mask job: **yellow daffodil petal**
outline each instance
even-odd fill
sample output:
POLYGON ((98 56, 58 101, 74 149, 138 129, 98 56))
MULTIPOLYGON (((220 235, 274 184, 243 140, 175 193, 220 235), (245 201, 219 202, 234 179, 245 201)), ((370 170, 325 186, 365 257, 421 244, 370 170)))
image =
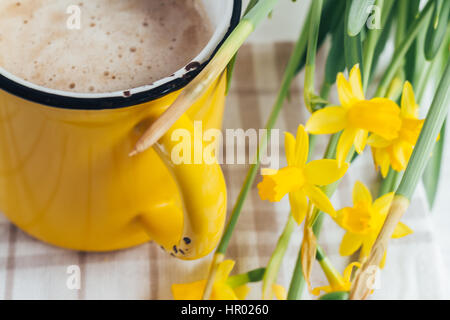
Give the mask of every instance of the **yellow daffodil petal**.
POLYGON ((339 139, 337 147, 337 151, 336 158, 340 167, 341 166, 346 162, 346 159, 354 143, 355 137, 356 137, 357 129, 349 128, 343 131, 340 138, 339 139))
MULTIPOLYGON (((408 146, 404 146, 404 144, 400 142, 401 143, 396 143, 392 145, 391 152, 391 165, 393 169, 397 171, 401 171, 405 170, 409 161, 410 155, 408 151, 408 146)), ((411 148, 411 154, 412 152, 412 146, 411 148)))
POLYGON ((213 284, 213 288, 212 293, 210 299, 213 300, 238 300, 234 290, 228 285, 224 283, 220 282, 213 284))
POLYGON ((346 228, 344 226, 343 223, 346 213, 346 210, 349 208, 344 208, 337 211, 336 216, 334 219, 334 220, 338 225, 344 229, 346 228))
POLYGON ((216 274, 215 279, 216 282, 225 282, 232 270, 235 264, 236 263, 232 260, 225 260, 219 264, 216 274))
POLYGON ((258 185, 259 194, 262 200, 268 200, 272 202, 278 202, 288 193, 297 190, 301 187, 304 182, 304 178, 302 170, 296 167, 286 167, 279 170, 274 174, 268 175, 264 175, 262 181, 258 185))
POLYGON ((306 194, 311 201, 316 207, 322 211, 327 213, 331 216, 334 217, 336 216, 336 212, 333 207, 330 201, 326 195, 322 190, 315 186, 311 185, 305 185, 303 189, 306 194))
POLYGON ((368 138, 367 142, 371 147, 378 148, 385 148, 391 145, 392 144, 392 140, 387 140, 378 135, 374 134, 373 134, 368 138))
POLYGON ((380 167, 383 178, 386 178, 388 174, 390 166, 390 156, 389 152, 385 149, 383 148, 377 149, 379 148, 372 148, 372 151, 375 164, 376 167, 380 167))
POLYGON ((308 158, 309 148, 309 139, 308 135, 303 126, 304 125, 300 125, 298 128, 297 132, 296 141, 295 153, 294 166, 303 167, 306 163, 308 158))
MULTIPOLYGON (((226 282, 229 275, 234 266, 235 262, 231 260, 226 260, 219 264, 215 277, 210 299, 213 300, 237 300, 238 298, 234 290, 226 282)), ((173 296, 175 300, 198 300, 202 299, 203 294, 206 284, 206 280, 201 280, 195 282, 183 284, 173 284, 171 288, 173 296)), ((244 292, 240 292, 241 295, 244 292)))
POLYGON ((304 173, 307 182, 314 185, 323 186, 331 184, 337 181, 343 177, 348 169, 349 164, 344 163, 340 168, 336 160, 328 159, 324 159, 322 160, 317 160, 309 162, 305 167, 304 173))
POLYGON ((416 102, 412 85, 407 81, 404 85, 403 92, 401 100, 401 111, 403 116, 407 118, 417 118, 418 116, 419 107, 416 102))
POLYGON ((360 235, 357 235, 350 232, 347 232, 343 237, 343 238, 340 245, 339 251, 340 255, 344 256, 348 256, 353 254, 355 252, 361 247, 362 243, 362 239, 360 235))
POLYGON ((349 82, 352 89, 352 92, 355 97, 360 100, 364 100, 365 99, 364 95, 360 69, 359 65, 358 64, 354 66, 350 72, 349 78, 349 82))
POLYGON ((354 94, 352 88, 350 84, 345 78, 345 76, 341 73, 339 73, 337 77, 337 88, 340 102, 344 108, 350 108, 353 104, 359 100, 354 94))
POLYGON ((172 294, 174 299, 177 300, 201 300, 202 298, 203 292, 206 285, 206 280, 201 280, 196 282, 181 284, 173 284, 171 288, 172 294))
POLYGON ((397 138, 402 124, 399 107, 391 100, 384 98, 376 98, 369 101, 359 101, 352 106, 348 113, 348 122, 353 127, 366 130, 379 135, 387 140, 391 140, 397 138))
POLYGON ((286 289, 282 286, 278 284, 273 284, 272 286, 272 290, 274 294, 278 301, 279 300, 286 300, 287 298, 287 293, 286 289))
POLYGON ((346 127, 347 123, 347 111, 345 108, 338 106, 331 106, 319 110, 313 113, 308 121, 306 125, 306 130, 313 134, 331 134, 336 133, 342 130, 346 127))
POLYGON ((390 193, 386 194, 381 197, 377 199, 373 202, 372 208, 374 212, 377 212, 382 215, 387 215, 387 213, 388 213, 395 195, 393 191, 390 193))
POLYGON ((305 193, 301 190, 297 190, 299 191, 294 191, 290 193, 289 194, 289 198, 291 210, 293 217, 298 224, 300 225, 303 221, 305 218, 307 212, 308 206, 308 204, 307 199, 305 193))
POLYGON ((357 181, 354 186, 352 196, 354 205, 358 205, 358 204, 362 203, 368 206, 372 205, 372 196, 370 192, 366 186, 361 182, 357 181))
POLYGON ((250 289, 247 285, 243 285, 238 287, 237 287, 233 289, 236 296, 238 300, 245 300, 250 291, 250 289))
POLYGON ((332 290, 331 286, 327 285, 329 286, 325 286, 314 288, 311 292, 313 295, 318 296, 322 293, 320 292, 323 291, 326 293, 331 293, 332 291, 332 290))
POLYGON ((291 133, 287 132, 285 134, 285 149, 286 159, 289 166, 293 166, 294 165, 295 157, 295 151, 296 141, 294 137, 291 133))
POLYGON ((355 149, 359 155, 360 154, 364 151, 364 150, 367 143, 368 133, 366 130, 358 130, 356 134, 354 142, 355 149))
POLYGON ((353 268, 359 268, 361 267, 361 263, 357 262, 352 262, 346 267, 343 273, 343 277, 346 282, 350 282, 352 273, 353 272, 353 268))
POLYGON ((413 229, 412 231, 408 226, 401 222, 399 222, 396 227, 392 236, 392 238, 399 238, 404 237, 408 235, 413 233, 413 229))
POLYGON ((377 236, 376 232, 371 234, 363 238, 361 251, 360 252, 360 256, 362 257, 366 257, 369 255, 377 236))
POLYGON ((399 133, 399 136, 401 140, 408 143, 412 145, 415 145, 417 141, 423 126, 424 122, 424 120, 414 119, 408 119, 404 118, 406 119, 402 119, 402 125, 401 129, 399 133))

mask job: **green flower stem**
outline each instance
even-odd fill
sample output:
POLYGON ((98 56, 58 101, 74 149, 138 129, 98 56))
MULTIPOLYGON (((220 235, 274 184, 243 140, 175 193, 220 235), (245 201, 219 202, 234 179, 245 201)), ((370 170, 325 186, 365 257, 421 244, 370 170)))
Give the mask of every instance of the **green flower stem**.
MULTIPOLYGON (((238 53, 237 52, 229 63, 227 67, 227 79, 226 94, 228 94, 230 87, 233 74, 237 56, 238 53)), ((259 0, 250 0, 244 12, 244 16, 248 14, 251 9, 257 4, 259 0)))
MULTIPOLYGON (((345 49, 345 62, 348 69, 350 70, 354 65, 360 63, 362 76, 364 76, 363 68, 361 64, 362 60, 362 48, 361 35, 359 34, 355 37, 350 37, 347 32, 344 33, 345 49)), ((287 300, 297 300, 301 298, 305 285, 305 281, 302 270, 301 255, 301 248, 300 248, 290 285, 287 300)), ((341 135, 341 133, 336 133, 331 137, 326 151, 324 157, 326 159, 335 159, 338 142, 341 135)), ((314 233, 317 237, 319 236, 324 216, 323 212, 315 208, 313 213, 312 226, 314 233)), ((335 191, 339 184, 339 182, 334 183, 334 184, 327 186, 323 189, 328 196, 331 196, 335 191)), ((349 14, 351 5, 351 1, 347 0, 346 11, 345 25, 348 25, 349 14)), ((347 158, 348 162, 352 160, 355 152, 353 147, 347 158)))
POLYGON ((225 254, 227 248, 241 211, 245 200, 252 186, 258 171, 260 164, 260 151, 265 149, 272 129, 275 124, 285 100, 288 95, 290 86, 295 74, 296 69, 302 57, 306 51, 307 39, 308 34, 306 32, 302 32, 297 42, 293 52, 289 60, 282 82, 281 87, 271 113, 265 127, 267 130, 268 134, 262 139, 257 151, 257 158, 255 164, 251 165, 237 200, 231 214, 230 219, 215 253, 225 254))
POLYGON ((262 298, 265 300, 271 299, 272 293, 272 286, 276 281, 281 263, 288 247, 292 233, 295 229, 296 223, 291 213, 289 213, 288 220, 286 225, 278 241, 276 248, 273 253, 266 268, 266 272, 263 277, 262 298))
MULTIPOLYGON (((268 264, 266 268, 267 269, 267 273, 264 278, 263 287, 263 299, 269 299, 270 295, 269 291, 276 279, 278 275, 280 266, 285 254, 295 225, 295 221, 292 216, 292 213, 289 213, 289 217, 285 227, 280 237, 276 247, 272 254, 268 264)), ((317 135, 309 135, 309 147, 308 160, 310 161, 313 155, 317 140, 317 135)))
POLYGON ((435 142, 447 116, 450 105, 450 60, 449 60, 445 69, 445 71, 425 121, 423 128, 416 145, 407 168, 396 194, 410 199, 419 181, 422 176, 434 147, 435 142))
POLYGON ((387 91, 392 80, 401 66, 407 53, 420 31, 428 20, 428 18, 434 5, 434 1, 429 1, 420 14, 408 30, 406 36, 395 51, 393 55, 393 58, 382 79, 375 95, 377 97, 384 97, 387 91))
POLYGON ((305 287, 305 281, 302 270, 301 255, 301 250, 300 248, 297 258, 290 284, 290 286, 288 292, 287 300, 300 300, 305 287))
MULTIPOLYGON (((368 33, 363 50, 363 60, 364 70, 371 71, 373 64, 374 56, 377 45, 382 33, 382 30, 386 27, 386 23, 393 6, 394 2, 393 0, 377 0, 376 4, 381 10, 381 23, 382 29, 373 29, 368 31, 368 33)), ((363 83, 364 88, 367 88, 369 83, 370 77, 370 72, 364 72, 363 83)))
POLYGON ((304 98, 306 107, 312 112, 314 109, 313 102, 315 95, 315 66, 319 33, 320 24, 321 18, 321 13, 323 5, 323 0, 314 0, 311 5, 311 12, 310 17, 309 32, 306 63, 305 69, 304 98))
POLYGON ((431 209, 433 209, 439 187, 440 176, 442 164, 444 149, 446 139, 446 123, 443 124, 440 135, 440 140, 436 144, 431 158, 424 173, 423 177, 423 181, 429 205, 431 209))
POLYGON ((381 186, 380 187, 379 196, 382 196, 396 190, 398 183, 399 177, 401 177, 401 173, 390 168, 389 172, 386 178, 382 180, 381 186))
POLYGON ((260 151, 265 149, 272 129, 275 124, 284 102, 289 92, 290 85, 306 52, 308 37, 308 25, 306 25, 301 32, 293 52, 290 58, 284 74, 281 87, 271 113, 267 122, 266 127, 268 134, 263 137, 257 151, 256 163, 251 165, 237 200, 233 209, 228 223, 214 255, 208 276, 207 283, 204 293, 204 298, 209 296, 212 288, 213 281, 219 262, 223 259, 240 214, 244 203, 250 189, 254 182, 260 163, 260 151))
POLYGON ((234 288, 253 282, 258 282, 262 280, 266 270, 265 268, 259 268, 245 273, 232 276, 227 279, 227 284, 233 288, 234 288))
POLYGON ((326 255, 322 248, 318 245, 316 251, 316 258, 325 274, 327 277, 328 281, 330 281, 330 277, 331 278, 335 279, 335 282, 338 282, 341 277, 340 273, 339 272, 332 264, 330 260, 326 255))
MULTIPOLYGON (((301 297, 305 287, 305 281, 302 270, 301 255, 301 249, 300 247, 298 254, 296 263, 290 285, 287 300, 299 300, 301 297)), ((330 139, 329 143, 325 152, 324 159, 335 159, 336 155, 337 145, 341 134, 338 133, 333 135, 330 139)), ((320 211, 315 208, 313 214, 313 221, 312 225, 313 231, 316 237, 319 238, 324 217, 324 213, 320 211)), ((331 185, 324 191, 328 196, 332 195, 336 189, 339 183, 335 183, 331 185)), ((349 153, 348 159, 351 159, 353 157, 354 151, 349 153)))
POLYGON ((370 294, 370 290, 367 286, 367 281, 371 276, 371 267, 379 265, 397 224, 409 206, 411 198, 422 176, 425 169, 439 132, 448 114, 450 106, 450 60, 449 60, 427 116, 425 123, 406 170, 395 196, 388 214, 381 230, 373 246, 369 256, 363 265, 355 278, 350 295, 350 299, 362 299, 366 297, 370 294))
MULTIPOLYGON (((277 98, 265 127, 269 133, 263 137, 258 148, 256 158, 256 163, 251 165, 230 216, 230 218, 214 255, 207 279, 207 284, 204 293, 204 298, 209 297, 212 287, 214 277, 219 263, 224 257, 244 204, 246 198, 255 180, 260 164, 260 152, 266 148, 268 139, 270 138, 271 130, 275 124, 285 100, 288 95, 290 86, 303 56, 305 56, 308 37, 307 27, 305 27, 301 33, 289 61, 285 71, 280 89, 277 98)), ((251 10, 251 12, 258 8, 260 2, 251 10)))

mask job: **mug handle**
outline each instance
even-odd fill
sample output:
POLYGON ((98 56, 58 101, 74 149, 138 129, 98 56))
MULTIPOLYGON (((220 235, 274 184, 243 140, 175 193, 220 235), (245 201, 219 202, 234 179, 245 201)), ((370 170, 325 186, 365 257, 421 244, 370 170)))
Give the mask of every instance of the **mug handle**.
MULTIPOLYGON (((183 115, 153 147, 167 167, 174 179, 181 195, 183 210, 183 228, 182 235, 178 242, 164 248, 176 257, 185 260, 198 259, 208 254, 214 249, 221 237, 226 216, 226 201, 227 197, 225 180, 220 165, 216 162, 212 164, 205 164, 202 158, 202 164, 174 164, 171 155, 173 147, 180 143, 171 138, 174 130, 185 130, 189 133, 191 148, 191 159, 194 159, 194 126, 192 121, 187 115, 183 115)), ((151 215, 141 215, 144 224, 151 225, 151 215)))

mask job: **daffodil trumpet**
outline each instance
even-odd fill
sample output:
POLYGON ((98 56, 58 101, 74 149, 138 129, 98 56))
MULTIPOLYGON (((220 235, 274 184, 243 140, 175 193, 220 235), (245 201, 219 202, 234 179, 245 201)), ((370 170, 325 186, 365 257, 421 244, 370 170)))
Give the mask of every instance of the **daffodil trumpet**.
POLYGON ((449 111, 450 105, 450 72, 450 61, 447 61, 447 65, 425 121, 423 128, 416 146, 413 151, 411 158, 399 187, 397 190, 388 214, 381 230, 370 252, 368 257, 357 274, 350 293, 350 299, 366 299, 370 293, 370 288, 367 287, 368 280, 371 276, 371 268, 378 266, 382 260, 390 239, 393 234, 398 223, 403 215, 409 207, 411 197, 424 172, 430 155, 432 151, 436 140, 449 111))

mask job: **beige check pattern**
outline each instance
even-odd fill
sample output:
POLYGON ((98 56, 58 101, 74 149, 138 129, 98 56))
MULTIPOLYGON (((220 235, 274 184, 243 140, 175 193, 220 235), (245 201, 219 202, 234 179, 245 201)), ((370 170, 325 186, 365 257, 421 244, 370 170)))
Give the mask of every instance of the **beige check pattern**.
MULTIPOLYGON (((50 246, 28 236, 0 216, 0 299, 171 299, 170 287, 172 283, 188 282, 204 278, 209 265, 210 257, 191 262, 179 261, 163 252, 156 244, 148 243, 128 250, 106 253, 87 253, 70 251, 50 246), (81 270, 81 290, 71 290, 65 285, 68 277, 67 267, 71 265, 78 265, 81 270)), ((387 263, 373 298, 396 299, 418 298, 423 299, 446 298, 445 269, 439 248, 436 244, 423 191, 419 189, 404 220, 415 232, 411 236, 393 241, 388 253, 387 263)), ((224 128, 263 128, 279 88, 284 68, 293 47, 292 43, 254 44, 245 46, 240 52, 231 90, 228 97, 224 123, 224 128)), ((239 273, 263 266, 267 263, 289 214, 289 207, 286 199, 276 204, 260 201, 255 184, 244 206, 228 252, 228 257, 237 261, 234 272, 239 273)), ((369 184, 374 192, 377 188, 370 151, 368 151, 354 163, 333 199, 336 209, 351 204, 351 191, 354 183, 358 178, 369 184)), ((290 93, 290 97, 279 117, 276 126, 281 131, 295 132, 298 125, 306 121, 308 114, 303 105, 302 78, 301 74, 295 81, 290 93)), ((327 217, 319 242, 341 272, 349 260, 338 255, 338 248, 343 232, 327 217)), ((224 165, 223 169, 228 186, 228 199, 229 213, 236 199, 248 169, 247 165, 224 165)), ((278 277, 278 283, 288 286, 301 240, 301 228, 297 227, 278 277)), ((317 264, 312 276, 313 286, 326 285, 326 280, 317 264)), ((260 284, 252 285, 251 298, 260 299, 260 284)), ((327 142, 325 137, 319 141, 316 156, 320 156, 327 142)), ((285 158, 281 156, 281 167, 285 164, 285 158)), ((279 148, 282 156, 285 151, 279 148)), ((321 56, 318 61, 325 60, 321 56)))

